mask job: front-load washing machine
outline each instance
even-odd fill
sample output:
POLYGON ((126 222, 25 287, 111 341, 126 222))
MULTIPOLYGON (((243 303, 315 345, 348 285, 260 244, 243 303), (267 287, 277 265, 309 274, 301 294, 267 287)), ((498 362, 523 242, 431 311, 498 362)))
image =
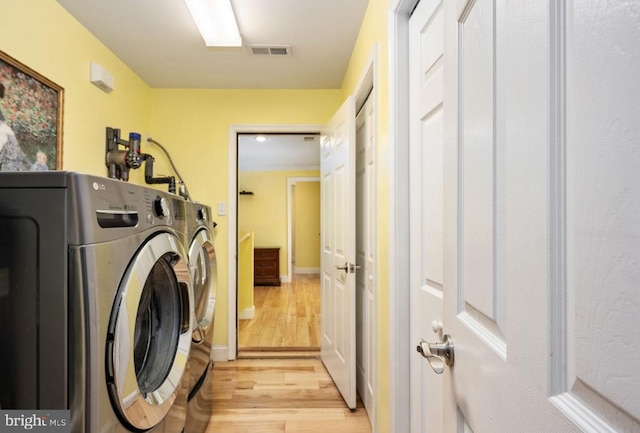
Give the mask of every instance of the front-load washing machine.
POLYGON ((213 323, 216 303, 217 281, 217 262, 214 244, 213 224, 210 207, 196 202, 185 201, 185 219, 186 223, 184 240, 188 253, 194 292, 194 316, 191 353, 189 360, 189 366, 190 386, 185 433, 200 433, 204 432, 209 422, 212 412, 212 373, 213 363, 211 354, 213 342, 213 323))
POLYGON ((160 433, 180 433, 184 427, 189 386, 188 361, 192 337, 193 293, 186 252, 174 228, 184 216, 180 197, 148 188, 110 179, 68 172, 0 173, 0 348, 0 406, 4 409, 45 410, 65 409, 70 411, 71 432, 114 433, 149 431, 160 433))

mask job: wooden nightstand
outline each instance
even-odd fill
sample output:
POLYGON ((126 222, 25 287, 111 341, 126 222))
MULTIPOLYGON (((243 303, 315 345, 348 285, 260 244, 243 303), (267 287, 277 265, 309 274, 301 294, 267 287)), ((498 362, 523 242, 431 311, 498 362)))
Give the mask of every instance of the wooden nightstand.
POLYGON ((254 248, 254 285, 280 286, 281 284, 279 274, 279 247, 270 247, 268 248, 254 248))

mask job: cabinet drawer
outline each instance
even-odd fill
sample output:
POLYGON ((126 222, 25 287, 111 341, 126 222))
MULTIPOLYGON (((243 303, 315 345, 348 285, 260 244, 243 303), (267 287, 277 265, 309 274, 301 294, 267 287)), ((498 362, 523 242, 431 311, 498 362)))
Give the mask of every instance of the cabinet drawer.
POLYGON ((256 262, 259 261, 272 261, 278 258, 279 258, 279 252, 278 250, 268 249, 260 250, 256 249, 254 252, 254 259, 256 262))
POLYGON ((265 272, 270 272, 275 273, 277 263, 273 261, 269 262, 265 261, 263 262, 256 262, 254 263, 254 267, 256 271, 265 272))

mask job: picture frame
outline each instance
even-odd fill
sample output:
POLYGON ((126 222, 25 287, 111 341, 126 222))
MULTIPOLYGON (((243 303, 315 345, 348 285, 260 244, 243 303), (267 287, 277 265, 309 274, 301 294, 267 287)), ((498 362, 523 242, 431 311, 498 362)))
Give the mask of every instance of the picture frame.
POLYGON ((62 169, 62 138, 64 89, 55 83, 0 50, 0 171, 41 171, 62 169))

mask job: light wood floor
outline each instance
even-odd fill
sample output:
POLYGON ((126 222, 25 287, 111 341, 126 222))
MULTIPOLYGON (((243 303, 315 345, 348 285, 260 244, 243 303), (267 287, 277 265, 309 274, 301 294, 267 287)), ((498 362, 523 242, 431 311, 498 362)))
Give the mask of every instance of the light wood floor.
POLYGON ((319 350, 320 344, 320 277, 316 274, 311 275, 299 274, 294 276, 292 283, 284 283, 280 286, 256 286, 254 290, 254 303, 256 311, 255 318, 251 320, 239 320, 239 350, 276 349, 294 350, 298 349, 311 350, 319 350))
POLYGON ((243 359, 229 362, 219 362, 214 365, 212 393, 214 411, 206 433, 322 433, 330 432, 351 433, 371 433, 371 428, 366 411, 360 403, 354 412, 348 409, 320 360, 316 359, 243 359))

